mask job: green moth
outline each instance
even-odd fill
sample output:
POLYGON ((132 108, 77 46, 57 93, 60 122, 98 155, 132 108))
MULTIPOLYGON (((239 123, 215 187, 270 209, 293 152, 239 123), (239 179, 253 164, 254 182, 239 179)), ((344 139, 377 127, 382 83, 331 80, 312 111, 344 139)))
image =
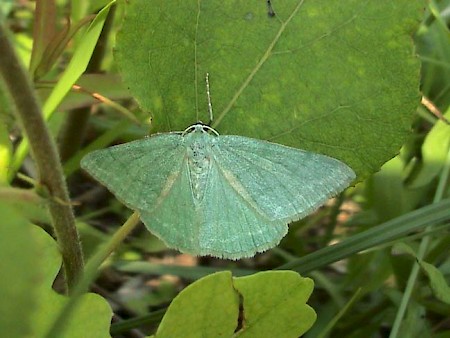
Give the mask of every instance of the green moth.
POLYGON ((104 185, 128 207, 139 212, 141 219, 148 229, 172 248, 195 255, 209 255, 222 258, 237 259, 248 257, 276 246, 288 231, 288 223, 301 219, 315 210, 333 196, 344 190, 356 178, 353 170, 345 164, 331 157, 260 140, 234 135, 220 135, 211 127, 198 123, 189 127, 183 132, 162 133, 143 139, 92 152, 82 159, 80 166, 104 185))

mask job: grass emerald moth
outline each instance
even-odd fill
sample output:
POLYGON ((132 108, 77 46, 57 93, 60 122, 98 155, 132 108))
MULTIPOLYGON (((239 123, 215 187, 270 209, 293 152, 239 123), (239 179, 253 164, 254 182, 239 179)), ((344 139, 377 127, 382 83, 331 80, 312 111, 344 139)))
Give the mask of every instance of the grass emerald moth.
MULTIPOLYGON (((222 258, 237 259, 248 257, 276 246, 288 231, 288 223, 301 219, 315 210, 333 196, 344 190, 355 178, 355 174, 350 167, 336 159, 327 156, 257 139, 234 135, 220 135, 208 125, 197 123, 180 132, 161 133, 142 139, 89 153, 81 160, 81 167, 110 190, 117 198, 130 208, 139 212, 141 219, 148 229, 166 243, 168 247, 195 255, 209 255, 222 258)), ((207 84, 209 110, 212 117, 208 82, 207 84)))

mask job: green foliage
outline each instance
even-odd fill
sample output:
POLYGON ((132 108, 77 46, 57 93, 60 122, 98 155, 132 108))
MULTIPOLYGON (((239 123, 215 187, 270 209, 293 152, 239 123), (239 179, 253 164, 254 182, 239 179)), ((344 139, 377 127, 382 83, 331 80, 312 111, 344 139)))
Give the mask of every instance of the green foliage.
MULTIPOLYGON (((68 92, 84 71, 85 71, 102 29, 104 22, 109 11, 110 6, 115 2, 113 1, 100 12, 88 28, 79 46, 76 50, 72 59, 67 68, 50 94, 43 106, 43 113, 46 119, 49 119, 68 92)), ((19 168, 28 152, 29 148, 27 140, 25 138, 19 146, 10 169, 10 178, 14 175, 19 168)))
POLYGON ((43 104, 45 116, 53 115, 48 124, 55 136, 78 135, 82 141, 64 164, 87 262, 80 289, 69 297, 58 291, 65 278, 60 271, 63 238, 51 239, 53 218, 47 206, 66 206, 62 200, 37 194, 36 190, 48 190, 23 143, 27 136, 13 114, 18 112, 4 82, 0 83, 0 295, 0 337, 44 337, 51 329, 55 337, 115 337, 136 329, 138 335, 172 336, 203 336, 285 337, 369 337, 376 336, 449 338, 448 319, 450 272, 448 223, 450 159, 450 125, 418 105, 418 88, 443 116, 450 119, 450 46, 448 25, 450 1, 401 0, 393 1, 272 0, 275 16, 268 16, 267 1, 175 1, 39 0, 35 1, 0 1, 0 24, 9 28, 9 34, 43 104), (129 211, 80 172, 79 161, 89 151, 141 138, 149 133, 145 118, 152 115, 152 132, 182 130, 199 120, 208 122, 205 74, 209 73, 214 125, 222 135, 235 134, 273 141, 335 157, 352 166, 362 183, 306 219, 293 225, 279 247, 254 258, 236 261, 200 259, 170 251, 150 234, 138 228, 130 236, 126 220, 129 211), (105 297, 123 318, 110 326, 111 310, 105 297), (94 285, 104 296, 84 292, 101 272, 94 285), (112 48, 117 31, 116 61, 112 64, 112 48), (268 272, 275 269, 294 270, 310 278, 302 278, 292 271, 268 272), (32 178, 24 180, 15 175, 17 170, 32 178), (130 97, 128 86, 142 110, 130 97), (60 129, 65 119, 68 128, 60 129))
POLYGON ((34 259, 39 253, 39 247, 37 242, 33 240, 31 226, 27 224, 26 220, 15 211, 0 204, 0 213, 3 219, 1 223, 0 230, 0 267, 2 274, 0 281, 0 296, 4 301, 0 302, 0 336, 5 337, 23 337, 31 334, 32 330, 31 315, 36 311, 37 305, 37 294, 36 281, 42 279, 41 272, 42 261, 40 267, 34 259))
POLYGON ((313 309, 309 306, 306 303, 313 290, 313 281, 309 278, 304 278, 291 271, 282 271, 276 272, 270 271, 266 271, 249 276, 236 278, 234 282, 235 287, 241 295, 243 299, 243 314, 244 318, 243 327, 237 334, 237 337, 272 337, 276 336, 293 337, 299 337, 310 328, 316 319, 316 315, 313 309))
POLYGON ((246 277, 232 278, 230 272, 221 272, 210 275, 199 280, 189 286, 173 300, 156 333, 155 338, 174 337, 214 337, 218 336, 229 337, 273 337, 278 336, 295 338, 301 335, 311 327, 316 317, 314 310, 306 304, 313 288, 313 281, 308 278, 302 278, 296 273, 288 271, 271 272, 267 271, 246 277), (238 326, 238 314, 243 322, 238 326), (242 309, 239 308, 240 298, 242 302, 242 309))
MULTIPOLYGON (((61 264, 61 257, 54 241, 46 233, 39 229, 36 229, 36 238, 39 242, 39 258, 44 262, 42 270, 42 281, 34 286, 37 290, 37 300, 38 306, 32 316, 33 335, 36 337, 44 337, 53 324, 59 313, 69 298, 56 293, 51 287, 61 264)), ((109 337, 109 328, 112 312, 110 307, 104 298, 95 294, 85 294, 78 304, 71 317, 67 319, 64 328, 66 329, 57 336, 60 337, 80 337, 84 336, 85 332, 90 332, 93 337, 109 337)))
POLYGON ((432 264, 426 262, 421 260, 419 263, 421 267, 424 271, 428 278, 432 289, 436 297, 443 302, 450 305, 450 287, 447 283, 445 278, 442 272, 432 264))
MULTIPOLYGON (((53 239, 41 229, 28 223, 26 219, 11 208, 0 205, 0 214, 4 217, 0 229, 0 256, 9 258, 2 259, 0 265, 3 276, 0 283, 0 295, 3 300, 11 300, 1 302, 0 309, 0 337, 44 337, 64 305, 68 301, 68 297, 58 294, 52 289, 52 285, 61 265, 61 256, 53 239)), ((66 320, 65 329, 58 337, 83 337, 87 331, 94 337, 109 337, 109 325, 112 313, 108 303, 101 296, 94 294, 86 294, 79 303, 72 316, 66 320)))
POLYGON ((421 16, 424 2, 415 0, 364 2, 351 0, 343 1, 281 1, 274 3, 276 17, 268 17, 266 3, 247 1, 156 1, 137 0, 130 2, 122 29, 117 39, 116 56, 125 81, 143 109, 152 112, 154 129, 158 131, 181 130, 198 121, 208 121, 204 76, 209 72, 215 120, 212 125, 222 134, 235 134, 264 139, 329 155, 345 162, 359 175, 365 176, 379 169, 380 165, 395 155, 407 137, 411 115, 419 101, 418 83, 419 61, 414 55, 411 37, 421 16))
POLYGON ((231 337, 236 328, 239 310, 239 297, 233 287, 231 275, 228 271, 208 276, 190 285, 179 295, 173 300, 157 331, 156 336, 158 338, 182 336, 187 338, 203 336, 206 337, 214 337, 218 336, 231 337))
MULTIPOLYGON (((417 188, 429 185, 432 181, 438 177, 444 166, 448 151, 450 148, 450 136, 449 127, 447 123, 441 120, 438 120, 426 136, 421 148, 422 158, 421 165, 419 170, 417 176, 413 178, 411 185, 412 188, 417 188)), ((450 107, 443 117, 448 120, 450 119, 450 107)))
POLYGON ((431 264, 426 262, 419 258, 415 252, 411 247, 404 243, 400 243, 393 247, 397 250, 403 251, 408 254, 417 259, 420 266, 423 270, 429 280, 430 286, 434 294, 438 299, 447 304, 450 304, 450 287, 447 283, 443 274, 438 268, 431 264))
POLYGON ((9 133, 4 122, 0 120, 0 185, 3 185, 7 183, 7 175, 12 155, 12 147, 11 143, 9 139, 9 133))

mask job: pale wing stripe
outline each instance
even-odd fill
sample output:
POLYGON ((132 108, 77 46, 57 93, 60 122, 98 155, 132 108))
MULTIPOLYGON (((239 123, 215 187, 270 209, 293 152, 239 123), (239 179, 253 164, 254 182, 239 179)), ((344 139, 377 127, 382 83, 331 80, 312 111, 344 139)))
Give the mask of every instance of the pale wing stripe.
MULTIPOLYGON (((288 170, 282 166, 270 168, 262 167, 259 162, 251 158, 249 154, 245 155, 230 147, 227 151, 226 154, 222 153, 218 161, 222 171, 231 169, 223 169, 221 164, 234 163, 242 164, 243 160, 249 164, 241 172, 245 171, 247 175, 251 175, 252 183, 256 185, 256 192, 251 193, 246 189, 247 194, 253 201, 252 205, 257 205, 257 209, 260 214, 265 216, 269 219, 273 219, 273 216, 267 213, 262 207, 271 203, 270 200, 277 200, 277 203, 282 205, 286 208, 291 208, 285 213, 295 214, 299 212, 292 204, 293 201, 303 200, 304 205, 307 203, 304 196, 293 191, 292 187, 294 187, 292 175, 287 175, 288 170), (283 194, 276 193, 276 190, 270 187, 264 186, 264 184, 277 185, 283 188, 283 194), (264 202, 259 203, 254 200, 252 196, 259 196, 259 200, 264 202), (276 198, 269 198, 270 194, 276 196, 276 198), (267 175, 271 181, 269 183, 267 175), (287 186, 290 182, 291 187, 287 186)), ((245 188, 244 182, 235 176, 237 181, 245 188)), ((261 158, 262 161, 272 164, 268 159, 261 158)), ((253 153, 252 156, 258 156, 253 153)))
POLYGON ((353 171, 343 163, 331 158, 321 155, 297 150, 279 145, 237 136, 224 136, 218 143, 217 151, 218 163, 227 170, 233 171, 240 179, 241 184, 245 186, 248 192, 262 209, 274 219, 282 219, 289 221, 298 219, 313 211, 330 197, 344 189, 351 182, 354 177, 353 171), (266 186, 260 187, 253 182, 263 182, 266 186), (265 189, 272 189, 272 194, 264 194, 265 189), (289 182, 288 187, 280 182, 289 182), (260 142, 264 142, 264 147, 261 147, 260 142), (258 172, 254 168, 259 168, 258 172), (255 178, 255 173, 259 174, 255 178))
MULTIPOLYGON (((159 208, 160 206, 171 192, 174 186, 177 182, 177 180, 180 180, 180 177, 187 168, 187 157, 185 156, 183 160, 179 169, 174 171, 168 176, 166 181, 157 198, 154 204, 149 212, 151 212, 151 210, 159 208)), ((141 190, 141 194, 145 193, 145 190, 141 190)), ((192 188, 191 187, 189 183, 188 185, 188 189, 192 188)))
POLYGON ((199 229, 202 220, 200 214, 195 205, 190 190, 189 176, 185 167, 172 186, 165 199, 163 199, 157 208, 155 208, 150 212, 146 210, 140 210, 141 218, 148 229, 166 243, 169 247, 178 249, 184 252, 196 255, 200 254, 199 241, 198 243, 199 229))
MULTIPOLYGON (((293 198, 288 202, 283 202, 287 205, 292 205, 295 210, 283 210, 283 215, 275 215, 277 219, 283 219, 287 221, 295 221, 311 213, 324 203, 331 197, 335 195, 347 187, 354 177, 348 171, 348 177, 339 170, 336 175, 332 175, 334 168, 329 166, 336 164, 334 159, 324 157, 323 160, 331 160, 331 162, 324 162, 321 166, 325 167, 329 174, 327 177, 315 177, 314 168, 309 168, 306 164, 316 164, 311 159, 306 163, 303 164, 299 161, 297 172, 306 173, 305 177, 285 175, 282 179, 282 172, 281 168, 285 168, 289 172, 288 168, 277 162, 278 167, 267 171, 271 172, 272 178, 275 177, 280 181, 281 180, 292 183, 287 190, 293 198), (337 176, 340 180, 335 180, 337 176), (306 197, 310 198, 307 201, 306 197)), ((258 166, 259 159, 265 159, 256 154, 251 154, 251 156, 259 157, 258 161, 253 161, 249 158, 253 165, 258 166)), ((283 195, 278 194, 276 200, 281 200, 283 195)), ((321 155, 311 154, 310 155, 316 157, 321 155)), ((240 151, 235 149, 233 151, 240 151)), ((290 173, 296 173, 292 171, 290 173)))
MULTIPOLYGON (((258 196, 264 200, 264 197, 269 195, 274 192, 272 188, 264 185, 269 183, 272 184, 275 179, 278 185, 284 187, 282 195, 278 194, 277 199, 278 203, 290 206, 291 202, 294 198, 294 194, 285 182, 291 183, 292 179, 292 175, 290 176, 286 175, 287 170, 284 172, 280 171, 280 168, 270 168, 261 166, 261 162, 265 162, 272 167, 273 162, 263 158, 258 162, 252 159, 253 154, 243 153, 237 150, 227 146, 225 154, 222 148, 218 151, 220 157, 217 160, 223 172, 229 171, 232 163, 235 167, 239 166, 244 167, 234 172, 234 176, 241 186, 245 185, 236 176, 240 172, 246 171, 246 175, 252 176, 246 181, 250 180, 255 186, 258 191, 251 194, 245 188, 247 199, 252 201, 252 205, 257 205, 256 209, 261 215, 265 215, 269 219, 273 219, 273 217, 261 208, 261 203, 257 203, 253 197, 254 195, 258 196), (264 172, 268 172, 270 176, 270 182, 264 176, 264 172), (222 164, 228 165, 228 169, 224 169, 222 164), (247 166, 244 166, 243 162, 247 162, 247 166)), ((291 213, 296 213, 297 209, 291 208, 291 213)), ((270 202, 262 202, 266 204, 270 202)))

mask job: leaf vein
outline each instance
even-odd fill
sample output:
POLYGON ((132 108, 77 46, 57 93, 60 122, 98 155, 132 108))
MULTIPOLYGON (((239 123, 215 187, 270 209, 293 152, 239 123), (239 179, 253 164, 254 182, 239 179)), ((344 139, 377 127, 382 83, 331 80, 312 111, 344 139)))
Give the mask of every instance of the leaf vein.
POLYGON ((281 26, 279 30, 272 41, 269 45, 264 54, 257 64, 234 95, 228 104, 221 113, 220 113, 212 126, 214 129, 218 126, 221 121, 230 110, 233 106, 259 70, 272 54, 272 51, 289 23, 296 14, 303 4, 305 0, 301 0, 286 21, 281 23, 281 26))

